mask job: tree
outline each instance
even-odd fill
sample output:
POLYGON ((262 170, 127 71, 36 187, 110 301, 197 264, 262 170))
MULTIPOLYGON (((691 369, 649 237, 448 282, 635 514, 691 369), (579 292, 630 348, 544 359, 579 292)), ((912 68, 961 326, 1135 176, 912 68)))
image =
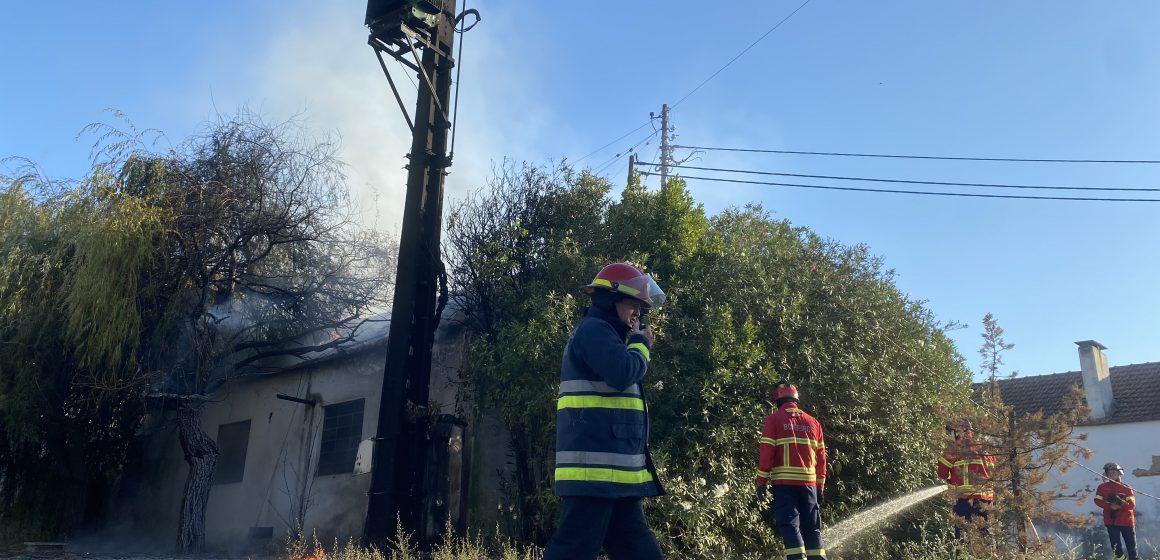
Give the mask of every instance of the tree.
POLYGON ((819 418, 825 429, 831 468, 827 486, 827 518, 834 519, 857 508, 927 484, 929 477, 928 445, 937 427, 936 417, 949 387, 966 385, 967 374, 941 326, 919 302, 907 299, 893 285, 890 272, 862 246, 844 246, 770 216, 759 207, 752 206, 716 215, 690 267, 696 278, 678 305, 666 310, 666 342, 684 347, 677 352, 658 346, 656 374, 663 380, 663 394, 653 390, 653 406, 673 499, 658 501, 658 507, 672 506, 659 524, 677 538, 672 546, 686 557, 703 558, 761 554, 773 536, 748 504, 755 458, 755 434, 769 410, 768 393, 775 379, 786 376, 802 390, 804 407, 819 418), (669 355, 683 363, 668 364, 669 355))
MULTIPOLYGON (((143 408, 139 392, 106 392, 95 381, 115 376, 129 383, 140 377, 130 356, 136 350, 132 341, 110 345, 115 351, 100 359, 102 340, 83 340, 70 316, 70 295, 97 285, 103 278, 85 276, 94 249, 101 246, 126 271, 139 264, 131 255, 141 246, 132 242, 132 232, 149 225, 128 217, 123 205, 107 204, 101 214, 67 184, 46 179, 35 167, 25 163, 12 175, 0 178, 0 304, 0 454, 0 541, 54 538, 57 534, 72 535, 82 524, 98 522, 104 498, 132 444, 143 408)), ((134 276, 100 288, 111 301, 135 288, 134 276)), ((123 315, 96 316, 111 322, 126 320, 123 315)))
POLYGON ((240 376, 276 371, 310 354, 347 344, 377 311, 385 309, 394 245, 377 233, 362 230, 348 219, 345 183, 331 144, 312 141, 291 123, 271 125, 248 113, 236 117, 207 124, 202 132, 163 154, 148 150, 142 134, 98 125, 89 129, 100 135, 91 172, 59 198, 44 199, 51 213, 82 216, 66 234, 60 293, 68 347, 82 374, 68 380, 68 386, 92 389, 88 404, 110 398, 144 398, 176 412, 180 442, 190 467, 176 544, 180 551, 198 551, 203 543, 205 510, 218 449, 200 425, 202 407, 240 376))
POLYGON ((1091 452, 1081 444, 1087 435, 1075 433, 1074 428, 1090 415, 1081 387, 1075 387, 1065 396, 1057 413, 1045 414, 1042 410, 1018 415, 1012 406, 1003 402, 998 378, 1003 353, 1015 346, 1003 338, 1004 331, 989 312, 983 319, 983 342, 979 351, 983 358, 982 369, 989 379, 978 387, 977 404, 971 403, 965 412, 970 416, 985 448, 999 459, 991 478, 996 496, 995 502, 996 514, 991 517, 987 534, 972 537, 975 547, 983 545, 1005 557, 1051 550, 1053 543, 1032 538, 1034 522, 1058 523, 1077 528, 1085 523, 1085 518, 1056 508, 1053 501, 1068 489, 1066 485, 1050 486, 1046 484, 1050 472, 1066 473, 1074 464, 1072 458, 1090 458, 1091 452))
MULTIPOLYGON (((996 381, 1003 362, 1002 356, 1004 352, 1014 348, 1015 344, 1009 343, 1003 338, 1004 330, 998 324, 991 313, 987 313, 982 320, 984 329, 981 335, 984 341, 980 348, 979 353, 983 360, 981 366, 982 372, 986 375, 989 382, 996 381)), ((1011 377, 1015 377, 1018 373, 1012 372, 1011 377)))
POLYGON ((674 556, 692 558, 745 558, 770 555, 773 532, 750 502, 759 433, 773 381, 787 375, 803 390, 805 408, 817 413, 827 431, 833 465, 827 516, 834 516, 930 482, 929 453, 952 387, 969 391, 969 375, 940 325, 922 304, 899 293, 890 273, 864 246, 843 246, 749 206, 708 216, 678 178, 653 191, 632 180, 614 201, 608 181, 561 165, 552 170, 505 166, 487 188, 452 206, 448 238, 452 282, 465 299, 477 340, 470 350, 468 378, 484 406, 497 410, 512 434, 521 537, 543 542, 555 527, 555 501, 551 489, 554 407, 560 353, 586 302, 577 292, 604 263, 628 259, 657 275, 670 300, 649 316, 658 336, 646 385, 651 417, 651 444, 669 496, 648 502, 649 514, 665 548, 674 556))
POLYGON ((461 295, 476 337, 469 354, 469 381, 481 406, 498 413, 511 434, 515 470, 508 498, 521 510, 519 536, 543 543, 554 526, 555 499, 551 492, 554 452, 554 420, 556 388, 553 378, 533 373, 556 371, 559 366, 559 354, 552 349, 564 347, 579 305, 574 288, 591 279, 583 277, 594 265, 610 239, 605 222, 609 185, 605 180, 561 166, 551 170, 505 163, 487 189, 450 207, 447 240, 451 250, 449 272, 453 291, 461 295))

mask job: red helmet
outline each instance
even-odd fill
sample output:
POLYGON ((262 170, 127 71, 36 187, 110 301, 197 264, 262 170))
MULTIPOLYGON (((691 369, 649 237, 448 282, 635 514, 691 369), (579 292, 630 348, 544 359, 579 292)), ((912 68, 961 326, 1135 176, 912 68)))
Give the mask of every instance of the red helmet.
POLYGON ((972 422, 967 418, 962 418, 955 421, 955 422, 950 429, 954 439, 959 440, 960 438, 967 437, 968 439, 972 439, 971 433, 973 430, 972 422))
POLYGON ((786 398, 796 401, 800 401, 799 397, 799 393, 796 387, 785 380, 779 381, 773 392, 773 397, 775 402, 781 399, 786 398))
POLYGON ((584 286, 585 291, 590 294, 597 289, 610 291, 628 296, 640 301, 643 307, 650 307, 661 304, 666 300, 666 295, 651 276, 642 272, 636 267, 628 263, 613 263, 602 268, 590 284, 584 286))

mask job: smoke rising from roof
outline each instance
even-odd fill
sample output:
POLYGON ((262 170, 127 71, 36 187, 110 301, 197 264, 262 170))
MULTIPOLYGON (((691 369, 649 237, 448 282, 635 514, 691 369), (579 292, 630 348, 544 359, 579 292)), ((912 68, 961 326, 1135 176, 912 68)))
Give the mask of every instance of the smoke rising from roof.
MULTIPOLYGON (((410 132, 371 49, 366 43, 367 31, 362 25, 365 2, 343 1, 316 3, 301 2, 290 5, 253 64, 258 82, 254 96, 263 98, 262 108, 276 117, 300 115, 311 129, 335 134, 341 139, 339 156, 347 165, 348 182, 361 224, 394 233, 401 228, 406 178, 404 167, 411 140, 410 132)), ((527 85, 536 82, 528 67, 519 65, 514 46, 499 41, 505 25, 513 24, 485 12, 483 22, 468 34, 456 37, 465 40, 455 160, 445 185, 447 198, 459 197, 483 184, 491 174, 492 161, 527 153, 522 147, 538 145, 540 136, 552 119, 527 92, 527 85)), ((414 111, 416 75, 388 58, 388 66, 410 113, 414 111)))

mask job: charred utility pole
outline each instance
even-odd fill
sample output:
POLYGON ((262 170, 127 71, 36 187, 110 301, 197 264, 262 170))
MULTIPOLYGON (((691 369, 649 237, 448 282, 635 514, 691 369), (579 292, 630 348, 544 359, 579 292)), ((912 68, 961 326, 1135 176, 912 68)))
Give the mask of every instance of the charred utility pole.
POLYGON ((414 135, 409 155, 408 178, 386 361, 378 412, 364 540, 381 545, 395 530, 397 518, 406 532, 421 536, 425 470, 428 451, 428 405, 433 336, 439 320, 436 302, 438 282, 445 279, 440 252, 444 176, 451 162, 446 150, 452 123, 450 113, 456 0, 369 0, 365 22, 370 30, 369 41, 391 86, 395 98, 414 135), (418 74, 418 96, 413 120, 408 114, 385 61, 385 54, 418 74))

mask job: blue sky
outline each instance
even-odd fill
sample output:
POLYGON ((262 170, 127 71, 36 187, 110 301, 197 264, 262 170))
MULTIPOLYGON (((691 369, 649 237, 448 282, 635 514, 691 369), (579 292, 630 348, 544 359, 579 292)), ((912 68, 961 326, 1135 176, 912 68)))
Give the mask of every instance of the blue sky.
MULTIPOLYGON (((1160 159, 1160 44, 1151 39, 1160 19, 1160 4, 1147 1, 1099 2, 1062 0, 969 2, 812 0, 797 15, 672 111, 680 144, 774 149, 1039 158, 1160 159)), ((277 119, 296 115, 318 134, 338 138, 364 219, 387 230, 398 226, 407 142, 405 127, 364 37, 361 2, 251 1, 8 3, 0 20, 0 156, 21 155, 37 161, 50 176, 76 176, 83 173, 91 139, 75 139, 83 125, 108 118, 107 108, 123 110, 137 126, 159 128, 178 141, 218 112, 229 114, 242 104, 277 119)), ((865 243, 895 269, 899 286, 913 297, 926 300, 940 319, 966 322, 969 328, 952 333, 969 364, 977 367, 980 318, 993 311, 1016 347, 1007 356, 1008 367, 1026 375, 1078 369, 1074 340, 1095 339, 1107 345, 1111 365, 1160 360, 1160 298, 1157 293, 1160 204, 1004 201, 816 191, 692 182, 691 190, 710 212, 756 200, 777 215, 846 243, 865 243)), ((677 101, 802 2, 756 0, 722 3, 667 1, 562 3, 527 0, 469 1, 485 18, 465 39, 458 148, 447 190, 452 198, 483 184, 494 163, 507 158, 537 162, 579 157, 647 121, 649 112, 677 101)), ((728 154, 702 154, 699 165, 797 173, 941 180, 1094 186, 1157 187, 1160 166, 986 163, 728 154)), ((598 167, 649 134, 648 127, 579 163, 598 167)), ((609 164, 606 173, 619 182, 626 169, 623 158, 609 164)), ((655 139, 640 151, 649 160, 657 148, 655 139)))

